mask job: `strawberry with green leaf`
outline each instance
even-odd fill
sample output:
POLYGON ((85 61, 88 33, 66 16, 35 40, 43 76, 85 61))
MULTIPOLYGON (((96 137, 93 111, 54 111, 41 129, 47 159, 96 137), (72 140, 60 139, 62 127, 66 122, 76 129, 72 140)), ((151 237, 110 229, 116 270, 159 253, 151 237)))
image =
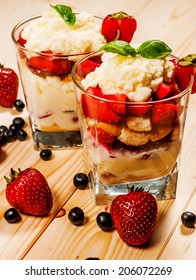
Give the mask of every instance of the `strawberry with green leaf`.
POLYGON ((47 181, 41 172, 34 168, 27 168, 21 172, 20 168, 17 172, 11 168, 10 177, 11 178, 5 177, 7 185, 6 188, 6 197, 10 205, 15 208, 20 212, 36 216, 44 216, 48 215, 53 205, 53 199, 52 194, 47 181))
POLYGON ((135 191, 133 186, 128 194, 118 195, 112 202, 111 206, 110 211, 114 225, 121 239, 129 245, 138 246, 146 243, 150 238, 155 228, 157 220, 157 202, 154 196, 148 192, 144 192, 141 188, 136 188, 135 191))
POLYGON ((116 39, 125 41, 129 43, 132 39, 137 27, 137 22, 135 18, 131 16, 126 13, 121 11, 122 12, 117 12, 106 16, 103 21, 102 24, 102 33, 108 42, 112 41, 116 39))
POLYGON ((186 89, 188 86, 190 82, 191 76, 195 77, 194 78, 194 80, 191 93, 193 94, 196 93, 196 54, 191 54, 189 55, 188 55, 178 61, 176 69, 174 75, 174 77, 179 89, 182 91, 186 89))

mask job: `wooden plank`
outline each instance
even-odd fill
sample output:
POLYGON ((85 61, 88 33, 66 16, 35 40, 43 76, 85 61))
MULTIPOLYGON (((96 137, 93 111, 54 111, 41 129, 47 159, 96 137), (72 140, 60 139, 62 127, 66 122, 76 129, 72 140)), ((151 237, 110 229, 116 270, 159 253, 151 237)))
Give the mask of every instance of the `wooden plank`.
MULTIPOLYGON (((172 259, 170 258, 177 260, 196 260, 196 242, 195 227, 191 228, 188 228, 184 226, 181 222, 180 216, 179 219, 175 229, 169 241, 165 247, 162 253, 160 251, 160 259, 172 259), (171 254, 172 251, 172 256, 171 254)), ((184 210, 186 211, 190 211, 194 213, 196 213, 196 186, 195 184, 194 191, 192 197, 190 201, 186 206, 184 210)))

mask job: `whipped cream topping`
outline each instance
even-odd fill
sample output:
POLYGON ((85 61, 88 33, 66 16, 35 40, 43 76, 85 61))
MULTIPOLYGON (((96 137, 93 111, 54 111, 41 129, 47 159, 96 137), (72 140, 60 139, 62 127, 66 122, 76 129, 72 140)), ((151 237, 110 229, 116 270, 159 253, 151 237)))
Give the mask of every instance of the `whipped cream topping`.
POLYGON ((44 12, 42 16, 29 23, 22 32, 21 36, 27 41, 25 47, 30 50, 39 52, 44 51, 51 51, 55 53, 75 54, 98 50, 102 45, 106 43, 104 36, 100 33, 101 26, 93 15, 89 13, 83 11, 77 14, 76 15, 76 21, 74 25, 70 26, 66 23, 63 20, 57 12, 53 10, 49 10, 44 12))
POLYGON ((90 86, 96 87, 98 84, 102 91, 106 94, 122 93, 127 95, 130 101, 139 102, 147 101, 151 96, 152 92, 157 91, 158 85, 165 81, 170 81, 173 72, 174 66, 172 62, 168 58, 158 59, 152 59, 144 58, 140 55, 136 55, 136 57, 128 56, 124 56, 117 54, 107 52, 102 55, 102 64, 87 76, 82 82, 85 89, 86 89, 90 86))

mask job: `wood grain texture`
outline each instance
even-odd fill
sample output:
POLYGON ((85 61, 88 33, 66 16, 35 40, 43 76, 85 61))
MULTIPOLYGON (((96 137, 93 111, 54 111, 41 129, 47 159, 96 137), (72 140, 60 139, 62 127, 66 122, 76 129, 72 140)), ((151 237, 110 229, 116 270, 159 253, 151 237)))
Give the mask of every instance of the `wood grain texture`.
MULTIPOLYGON (((0 124, 9 124, 15 116, 23 116, 26 121, 26 129, 28 133, 28 139, 24 142, 15 141, 6 145, 0 158, 0 259, 23 259, 27 260, 34 259, 49 259, 53 260, 68 259, 84 259, 88 257, 98 257, 105 260, 142 259, 196 259, 196 240, 195 229, 187 229, 181 225, 180 217, 183 211, 188 210, 196 213, 196 115, 196 95, 190 98, 189 107, 185 129, 177 193, 177 199, 158 202, 158 222, 154 233, 149 243, 139 248, 127 246, 119 237, 116 231, 108 232, 102 232, 96 223, 96 217, 98 213, 105 210, 109 211, 108 206, 93 206, 89 190, 76 190, 72 181, 75 173, 85 171, 82 149, 53 151, 53 157, 51 161, 45 162, 40 159, 39 154, 34 148, 26 110, 21 114, 14 110, 9 110, 0 107, 0 124), (22 221, 15 224, 8 224, 3 217, 4 213, 9 207, 5 197, 5 184, 3 176, 7 176, 11 167, 23 169, 30 166, 35 167, 46 176, 54 197, 54 206, 49 216, 44 218, 38 218, 22 214, 22 221), (72 225, 68 220, 68 211, 75 206, 81 207, 85 213, 85 224, 78 227, 72 225), (65 208, 65 215, 57 218, 58 211, 65 208)), ((76 10, 86 10, 103 16, 109 13, 123 10, 135 16, 138 22, 138 28, 133 40, 135 42, 150 39, 160 39, 166 41, 176 55, 181 56, 191 53, 195 53, 196 41, 196 22, 195 18, 196 10, 196 0, 140 0, 105 1, 100 0, 98 6, 96 1, 82 0, 78 1, 64 0, 60 2, 71 6, 76 10)), ((20 20, 30 16, 42 13, 48 6, 51 1, 42 0, 23 0, 8 1, 0 1, 1 31, 0 61, 17 71, 16 59, 10 35, 13 26, 20 20)), ((23 98, 22 90, 20 84, 19 97, 23 98)))

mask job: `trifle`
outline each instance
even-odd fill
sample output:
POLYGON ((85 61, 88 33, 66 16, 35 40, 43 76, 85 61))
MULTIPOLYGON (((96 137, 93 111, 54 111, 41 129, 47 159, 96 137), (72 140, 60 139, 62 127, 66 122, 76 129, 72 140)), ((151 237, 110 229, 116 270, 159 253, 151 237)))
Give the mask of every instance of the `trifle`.
POLYGON ((91 184, 96 203, 101 204, 111 201, 116 195, 126 193, 132 185, 141 187, 153 193, 157 199, 175 198, 176 186, 183 131, 189 93, 191 89, 191 84, 181 93, 174 79, 174 73, 178 59, 171 55, 171 50, 164 42, 157 40, 150 40, 140 44, 132 46, 126 42, 117 40, 104 45, 99 52, 88 56, 76 63, 72 71, 73 79, 76 86, 78 106, 85 157, 87 162, 91 184), (94 69, 88 69, 88 64, 94 62, 94 69))
POLYGON ((25 97, 35 142, 35 148, 39 150, 45 147, 57 148, 72 147, 77 147, 81 146, 81 140, 75 95, 71 75, 71 70, 75 62, 83 56, 98 49, 107 42, 101 32, 101 27, 102 19, 85 11, 74 13, 70 7, 63 5, 52 6, 41 15, 23 21, 16 25, 12 32, 12 37, 16 47, 17 53, 17 58, 25 97))

